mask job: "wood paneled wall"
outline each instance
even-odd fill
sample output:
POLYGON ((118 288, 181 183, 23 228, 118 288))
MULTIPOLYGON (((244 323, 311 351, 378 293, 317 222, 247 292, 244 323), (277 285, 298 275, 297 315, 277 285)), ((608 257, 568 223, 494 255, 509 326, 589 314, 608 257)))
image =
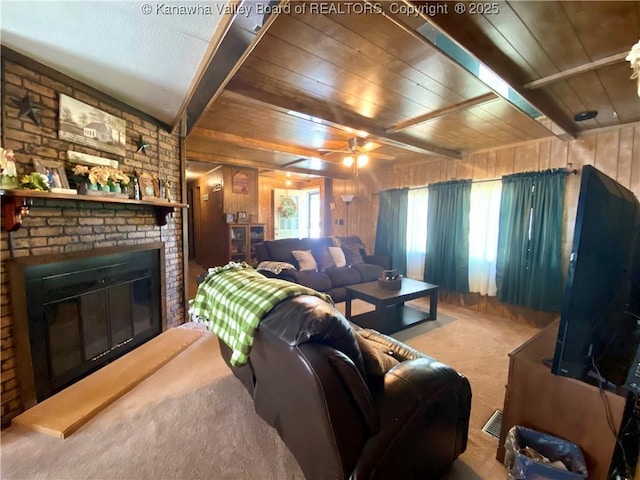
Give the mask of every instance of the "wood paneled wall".
POLYGON ((378 210, 377 192, 383 187, 380 180, 387 172, 373 167, 369 169, 361 169, 357 177, 346 180, 333 179, 332 200, 337 208, 331 212, 332 218, 332 230, 330 235, 340 236, 347 235, 347 212, 346 205, 341 198, 341 194, 354 194, 355 198, 349 206, 349 221, 348 234, 353 235, 358 235, 365 245, 368 254, 374 254, 376 225, 378 210), (339 224, 340 219, 344 220, 344 225, 339 224))
POLYGON ((258 170, 250 168, 230 167, 222 167, 223 180, 224 204, 225 213, 247 212, 250 223, 257 223, 258 217, 258 201, 259 197, 258 186, 258 170), (232 188, 233 182, 233 176, 241 172, 248 177, 248 193, 234 193, 232 188))
MULTIPOLYGON (((521 172, 559 168, 578 169, 578 175, 570 175, 567 179, 565 206, 565 229, 563 237, 565 272, 571 248, 582 166, 590 164, 601 170, 631 190, 636 196, 640 198, 640 124, 633 124, 582 136, 567 143, 554 137, 522 144, 475 152, 459 160, 444 158, 424 163, 376 169, 365 175, 362 171, 356 184, 358 197, 351 206, 350 219, 353 223, 349 232, 360 235, 367 247, 372 249, 375 241, 375 227, 377 215, 377 197, 375 193, 380 189, 421 186, 453 179, 476 179, 498 178, 503 175, 521 172)), ((526 309, 504 305, 496 301, 494 297, 482 297, 478 295, 460 295, 443 292, 441 298, 471 308, 509 318, 519 319, 542 326, 557 318, 557 314, 530 311, 526 309)), ((337 207, 336 215, 342 215, 343 202, 339 199, 339 193, 354 193, 354 181, 336 181, 334 189, 337 207)))

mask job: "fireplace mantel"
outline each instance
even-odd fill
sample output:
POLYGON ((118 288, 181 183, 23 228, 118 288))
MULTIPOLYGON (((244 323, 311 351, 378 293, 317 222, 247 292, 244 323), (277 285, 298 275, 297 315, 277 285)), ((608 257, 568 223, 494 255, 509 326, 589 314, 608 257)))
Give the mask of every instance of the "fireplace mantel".
POLYGON ((4 216, 4 228, 8 231, 16 231, 21 227, 23 217, 28 215, 29 208, 32 207, 31 200, 36 199, 47 199, 91 202, 125 204, 132 204, 146 206, 153 208, 155 214, 156 224, 159 226, 167 225, 166 216, 177 208, 188 208, 187 204, 174 202, 170 202, 163 200, 137 200, 117 197, 81 195, 35 191, 35 190, 18 189, 16 190, 0 190, 0 197, 2 197, 2 205, 4 216))

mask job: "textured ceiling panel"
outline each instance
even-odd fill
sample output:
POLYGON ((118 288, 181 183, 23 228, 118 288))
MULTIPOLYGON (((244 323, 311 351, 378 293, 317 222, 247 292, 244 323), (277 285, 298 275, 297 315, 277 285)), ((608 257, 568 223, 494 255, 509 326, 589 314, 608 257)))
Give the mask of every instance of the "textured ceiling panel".
POLYGON ((4 45, 106 93, 168 124, 174 124, 178 113, 221 17, 217 8, 190 15, 165 8, 174 4, 131 2, 90 2, 68 1, 38 2, 3 2, 1 6, 1 32, 4 45), (142 5, 150 5, 149 11, 142 5))

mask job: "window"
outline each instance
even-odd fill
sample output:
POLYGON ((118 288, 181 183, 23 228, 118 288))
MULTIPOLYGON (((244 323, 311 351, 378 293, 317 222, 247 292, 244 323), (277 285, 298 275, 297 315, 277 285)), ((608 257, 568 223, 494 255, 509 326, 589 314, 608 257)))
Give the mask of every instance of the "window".
POLYGON ((428 187, 409 190, 408 195, 407 234, 407 241, 406 245, 407 255, 407 277, 419 280, 423 279, 427 238, 427 219, 428 197, 428 187))
POLYGON ((469 291, 492 296, 496 296, 496 266, 502 182, 498 181, 472 182, 469 222, 469 291))

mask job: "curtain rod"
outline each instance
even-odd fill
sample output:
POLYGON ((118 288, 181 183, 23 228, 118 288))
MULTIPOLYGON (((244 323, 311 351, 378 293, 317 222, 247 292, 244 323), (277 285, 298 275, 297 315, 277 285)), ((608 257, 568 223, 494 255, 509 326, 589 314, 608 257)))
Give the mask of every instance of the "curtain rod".
MULTIPOLYGON (((389 190, 406 188, 408 190, 414 190, 419 189, 428 188, 430 184, 425 184, 427 185, 408 187, 394 187, 380 190, 379 192, 372 193, 372 195, 378 195, 381 190, 382 191, 386 191, 389 190)), ((498 178, 471 180, 471 183, 481 183, 501 181, 503 177, 498 177, 498 178)), ((565 169, 569 175, 575 175, 579 173, 577 169, 565 169)), ((526 172, 520 172, 523 173, 528 173, 526 172)), ((434 183, 439 183, 438 181, 434 183)), ((451 179, 454 180, 456 179, 451 179)))

